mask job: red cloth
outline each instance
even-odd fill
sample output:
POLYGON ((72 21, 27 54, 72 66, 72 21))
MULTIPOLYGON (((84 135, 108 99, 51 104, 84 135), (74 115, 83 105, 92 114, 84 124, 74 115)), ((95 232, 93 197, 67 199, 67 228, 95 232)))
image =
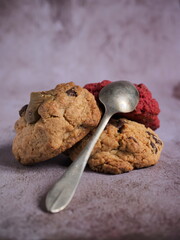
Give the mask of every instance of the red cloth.
MULTIPOLYGON (((139 91, 139 95, 140 97, 139 102, 136 108, 133 112, 129 113, 119 113, 118 116, 120 117, 124 117, 131 120, 144 124, 146 127, 150 127, 151 129, 155 130, 160 127, 160 122, 158 116, 160 110, 158 102, 152 96, 152 94, 148 88, 143 84, 134 84, 138 91, 139 91)), ((84 87, 94 95, 97 101, 98 101, 98 96, 101 89, 108 84, 112 82, 108 80, 104 80, 104 81, 98 83, 94 83, 86 84, 84 87)))

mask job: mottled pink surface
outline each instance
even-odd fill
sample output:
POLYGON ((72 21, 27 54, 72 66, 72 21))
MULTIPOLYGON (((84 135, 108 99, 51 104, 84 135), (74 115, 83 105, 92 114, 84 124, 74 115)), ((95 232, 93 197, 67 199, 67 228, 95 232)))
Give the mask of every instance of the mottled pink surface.
POLYGON ((99 239, 104 240, 135 239, 180 239, 180 190, 179 186, 180 136, 180 40, 180 5, 178 0, 159 0, 155 1, 145 0, 120 1, 116 0, 69 0, 19 1, 0 0, 0 96, 1 108, 0 125, 0 240, 60 240, 99 239), (13 126, 18 117, 18 110, 29 101, 29 95, 31 91, 46 90, 53 88, 58 83, 73 81, 82 86, 90 82, 98 82, 108 78, 113 81, 121 79, 145 84, 152 91, 153 95, 159 102, 161 110, 160 116, 161 126, 157 132, 165 144, 159 163, 155 166, 115 176, 95 173, 88 169, 84 172, 82 180, 70 205, 63 211, 57 214, 50 214, 45 211, 44 200, 46 193, 67 168, 69 161, 61 156, 43 163, 30 167, 21 166, 14 158, 11 152, 11 146, 14 133, 13 126))

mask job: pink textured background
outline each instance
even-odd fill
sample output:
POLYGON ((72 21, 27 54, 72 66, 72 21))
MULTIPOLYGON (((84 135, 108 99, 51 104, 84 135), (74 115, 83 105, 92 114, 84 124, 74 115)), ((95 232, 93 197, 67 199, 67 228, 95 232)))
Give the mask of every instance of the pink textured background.
POLYGON ((180 190, 179 186, 180 136, 180 29, 180 4, 178 0, 121 0, 48 0, 40 1, 0 0, 0 107, 1 111, 0 120, 0 240, 35 240, 88 239, 114 240, 125 239, 180 239, 180 190), (69 206, 60 213, 53 215, 46 212, 44 206, 44 197, 48 190, 56 181, 68 166, 69 161, 61 157, 30 167, 23 167, 15 160, 11 152, 11 146, 14 133, 13 126, 18 117, 18 110, 29 101, 29 95, 31 91, 46 90, 53 88, 58 83, 73 81, 82 86, 87 83, 101 81, 105 79, 114 80, 128 80, 133 82, 146 84, 159 102, 161 110, 160 118, 162 127, 156 131, 164 141, 165 146, 159 162, 156 166, 116 176, 99 174, 86 169, 81 182, 73 199, 69 206))

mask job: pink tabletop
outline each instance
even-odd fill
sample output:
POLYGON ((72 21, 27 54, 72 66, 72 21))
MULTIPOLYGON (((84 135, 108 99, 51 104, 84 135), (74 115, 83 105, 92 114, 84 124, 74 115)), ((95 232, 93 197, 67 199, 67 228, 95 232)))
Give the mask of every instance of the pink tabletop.
POLYGON ((111 0, 77 0, 11 1, 2 0, 0 4, 0 94, 1 109, 0 124, 0 240, 82 240, 99 239, 103 240, 136 239, 180 239, 180 190, 179 186, 180 136, 180 5, 178 0, 161 0, 155 1, 141 0, 125 1, 111 0), (44 200, 46 193, 67 168, 70 163, 64 156, 59 156, 54 159, 29 167, 21 166, 14 158, 11 152, 12 141, 15 134, 13 129, 20 108, 29 101, 30 92, 54 88, 59 83, 73 81, 81 86, 90 82, 98 82, 106 79, 113 81, 118 80, 128 80, 134 83, 143 83, 150 89, 160 105, 161 111, 160 115, 161 127, 156 131, 165 144, 159 163, 155 166, 119 175, 108 175, 96 173, 87 168, 84 173, 76 193, 70 205, 62 212, 55 214, 47 213, 44 206, 44 200))

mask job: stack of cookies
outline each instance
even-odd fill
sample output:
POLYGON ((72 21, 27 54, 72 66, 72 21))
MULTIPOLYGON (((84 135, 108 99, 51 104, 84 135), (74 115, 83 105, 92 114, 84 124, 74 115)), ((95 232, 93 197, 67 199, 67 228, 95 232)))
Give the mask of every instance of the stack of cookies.
MULTIPOLYGON (((12 148, 15 158, 22 164, 27 165, 47 160, 52 158, 62 153, 68 154, 71 159, 75 160, 77 156, 87 143, 96 129, 99 123, 103 113, 103 108, 98 100, 98 94, 102 87, 111 82, 109 81, 105 81, 95 84, 88 84, 83 88, 71 82, 58 85, 50 91, 36 92, 31 93, 30 102, 19 111, 20 117, 15 124, 16 135, 14 139, 12 148)), ((163 143, 154 131, 159 125, 158 112, 159 114, 159 107, 157 101, 153 99, 149 90, 142 84, 136 86, 140 95, 140 100, 138 105, 133 112, 125 115, 117 114, 112 118, 101 135, 92 152, 88 162, 89 167, 94 171, 113 174, 117 174, 130 171, 137 168, 147 167, 156 164, 159 159, 163 147, 163 143)))

